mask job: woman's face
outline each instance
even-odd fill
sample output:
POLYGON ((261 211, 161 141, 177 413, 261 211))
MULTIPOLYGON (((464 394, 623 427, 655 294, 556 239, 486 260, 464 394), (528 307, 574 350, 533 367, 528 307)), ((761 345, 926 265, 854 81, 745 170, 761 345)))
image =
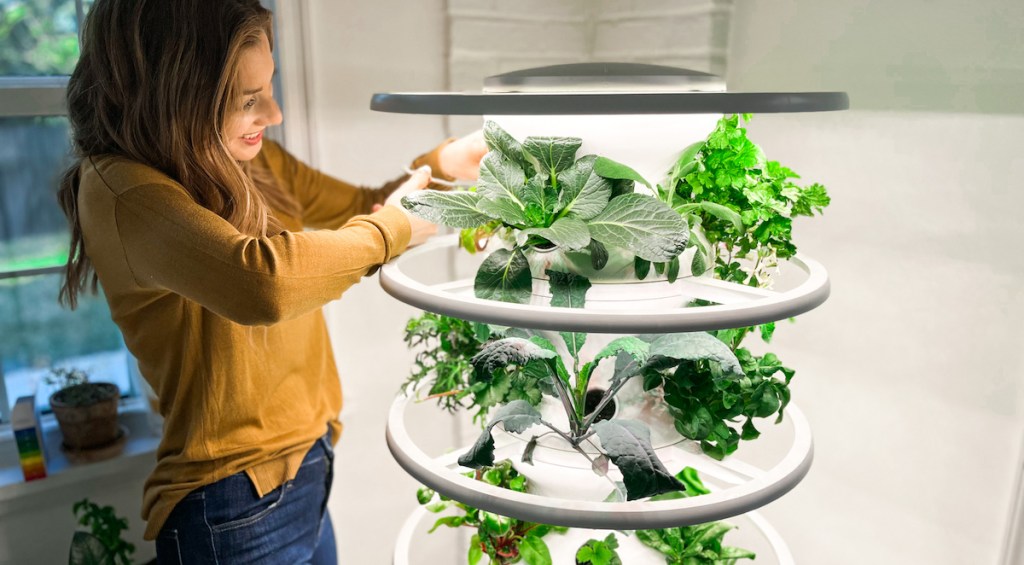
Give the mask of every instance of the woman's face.
POLYGON ((267 38, 262 35, 260 43, 243 51, 240 58, 236 88, 241 93, 238 99, 229 101, 229 108, 227 122, 223 131, 224 141, 233 157, 239 161, 249 161, 259 153, 265 128, 282 123, 281 111, 273 97, 272 77, 274 72, 274 63, 267 38))

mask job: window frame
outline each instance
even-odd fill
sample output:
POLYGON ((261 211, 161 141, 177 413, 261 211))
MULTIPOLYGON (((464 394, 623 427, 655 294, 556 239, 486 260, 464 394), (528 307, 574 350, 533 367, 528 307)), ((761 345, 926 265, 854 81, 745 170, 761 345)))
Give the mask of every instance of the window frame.
MULTIPOLYGON (((279 101, 286 99, 300 101, 300 104, 280 104, 288 119, 285 127, 275 127, 268 137, 294 148, 298 157, 308 162, 314 157, 312 117, 308 110, 311 106, 308 96, 313 91, 306 71, 310 56, 305 31, 308 27, 308 7, 305 0, 278 3, 274 0, 261 0, 261 4, 274 11, 275 43, 274 55, 276 63, 275 78, 279 83, 279 101), (288 74, 281 72, 281 59, 287 60, 288 74)), ((0 118, 67 116, 66 91, 70 76, 0 76, 0 118)), ((0 368, 0 439, 11 435, 10 401, 3 373, 0 368)), ((0 270, 0 280, 45 275, 58 275, 64 272, 64 265, 22 269, 0 270)), ((140 409, 149 409, 137 371, 131 371, 129 384, 132 395, 122 399, 122 406, 140 409)), ((84 0, 75 0, 77 27, 80 35, 85 15, 84 0)), ((52 415, 46 415, 43 419, 51 425, 52 415)))

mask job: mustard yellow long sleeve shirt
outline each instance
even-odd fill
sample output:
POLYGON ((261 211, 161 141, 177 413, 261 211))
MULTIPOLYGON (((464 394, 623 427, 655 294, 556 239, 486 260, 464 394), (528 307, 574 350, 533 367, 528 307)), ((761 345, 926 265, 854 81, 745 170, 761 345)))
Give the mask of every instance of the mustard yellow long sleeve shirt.
MULTIPOLYGON (((148 522, 144 538, 153 540, 177 503, 192 490, 244 470, 261 497, 295 476, 305 452, 330 428, 335 442, 339 436, 342 393, 321 307, 407 247, 411 230, 404 212, 389 206, 370 214, 373 204, 382 202, 404 179, 398 179, 380 189, 360 188, 335 179, 308 167, 268 140, 253 164, 269 169, 283 188, 293 194, 302 207, 302 218, 275 214, 287 231, 260 238, 244 235, 222 218, 195 203, 180 184, 153 168, 115 156, 94 157, 83 162, 78 202, 86 252, 93 263, 112 314, 143 374, 158 396, 164 427, 155 468, 145 485, 142 516, 148 522), (322 228, 303 232, 304 226, 322 228)), ((440 147, 413 163, 436 165, 440 147)))

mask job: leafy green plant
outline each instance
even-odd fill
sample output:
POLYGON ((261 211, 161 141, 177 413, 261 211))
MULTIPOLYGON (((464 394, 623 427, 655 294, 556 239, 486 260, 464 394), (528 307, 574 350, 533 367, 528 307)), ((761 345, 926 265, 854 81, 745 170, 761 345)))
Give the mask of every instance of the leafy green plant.
POLYGON ((426 393, 445 409, 451 412, 466 406, 462 403, 468 399, 470 408, 476 409, 473 420, 483 424, 491 407, 515 400, 525 400, 536 406, 539 402, 543 392, 539 381, 520 372, 497 372, 490 374, 476 374, 470 361, 490 339, 501 338, 505 329, 428 312, 408 321, 404 339, 409 348, 418 348, 411 375, 403 385, 404 392, 426 380, 432 384, 426 393))
MULTIPOLYGON (((454 509, 458 513, 440 517, 431 528, 431 533, 441 526, 475 528, 467 556, 469 565, 477 565, 486 554, 492 565, 505 565, 522 561, 529 565, 552 565, 551 554, 542 537, 552 532, 564 533, 567 528, 522 521, 477 509, 443 496, 428 488, 422 488, 417 491, 417 501, 435 514, 454 509)), ((479 468, 466 475, 498 487, 520 492, 528 492, 528 480, 513 469, 510 461, 506 460, 492 466, 479 468)))
POLYGON ((689 231, 685 221, 657 198, 633 192, 634 182, 640 176, 624 165, 592 155, 576 158, 582 139, 570 137, 528 137, 521 143, 492 122, 486 122, 484 136, 490 150, 482 159, 478 185, 471 191, 419 191, 403 198, 403 205, 414 213, 433 222, 463 229, 462 243, 471 251, 477 250, 479 239, 500 232, 506 233, 511 248, 494 251, 482 263, 475 277, 474 290, 477 297, 517 303, 527 303, 532 286, 531 274, 526 254, 536 249, 547 250, 557 247, 590 255, 593 269, 603 268, 609 247, 623 248, 646 261, 669 261, 680 254, 687 244, 689 231))
MULTIPOLYGON (((733 565, 740 559, 755 559, 755 554, 745 549, 723 545, 723 536, 734 527, 724 522, 713 522, 698 525, 652 530, 639 530, 634 533, 642 543, 664 554, 668 565, 733 565)), ((664 494, 661 498, 684 496, 699 496, 710 492, 704 485, 694 469, 687 467, 676 476, 688 486, 685 494, 664 494)))
MULTIPOLYGON (((664 335, 650 343, 631 336, 617 338, 604 347, 593 359, 580 365, 579 352, 586 338, 584 333, 562 332, 561 336, 573 360, 572 370, 566 367, 554 344, 542 336, 504 338, 488 343, 471 361, 477 373, 522 372, 541 381, 545 391, 549 390, 559 399, 569 421, 569 430, 563 430, 544 420, 534 406, 523 400, 513 401, 498 408, 475 443, 459 460, 460 465, 474 469, 493 465, 494 455, 493 428, 500 424, 507 433, 521 434, 536 426, 547 427, 550 431, 530 438, 523 455, 524 462, 530 463, 539 438, 550 433, 556 434, 590 462, 596 473, 607 476, 608 462, 614 463, 622 473, 626 500, 633 500, 684 489, 684 485, 669 473, 654 452, 647 427, 639 421, 620 419, 599 420, 598 416, 629 379, 688 361, 706 363, 726 379, 740 379, 744 377, 738 360, 726 344, 708 333, 700 332, 664 335), (616 362, 615 372, 610 384, 593 410, 586 414, 586 397, 592 372, 607 359, 616 362), (585 442, 597 450, 590 438, 595 435, 600 439, 600 455, 593 457, 580 446, 585 442)), ((567 303, 582 308, 588 283, 581 284, 580 276, 549 273, 552 277, 552 304, 567 303)), ((609 479, 618 491, 620 486, 609 479)))
MULTIPOLYGON (((695 272, 714 267, 718 279, 762 287, 768 284, 779 259, 791 257, 798 251, 792 240, 792 217, 813 216, 829 205, 830 199, 824 186, 815 183, 803 188, 794 182, 799 176, 792 170, 766 158, 762 149, 747 137, 746 128, 740 127, 741 115, 724 116, 707 138, 686 148, 669 174, 665 187, 658 187, 659 198, 687 218, 695 233, 695 243, 699 249, 692 266, 695 272), (747 267, 738 260, 748 258, 753 264, 747 267)), ((749 122, 750 114, 742 114, 742 119, 749 122)))
MULTIPOLYGON (((761 434, 754 425, 753 418, 765 418, 776 415, 775 423, 782 422, 784 411, 791 398, 789 384, 796 371, 783 365, 774 352, 758 356, 738 344, 756 328, 737 328, 709 332, 733 352, 740 368, 740 373, 723 373, 718 365, 701 360, 678 360, 666 359, 647 365, 643 374, 644 390, 659 389, 670 414, 674 417, 676 430, 685 437, 700 442, 703 452, 719 460, 736 451, 741 440, 754 440, 761 434)), ((760 326, 761 337, 768 341, 774 330, 774 323, 760 326)))
POLYGON ((109 506, 100 507, 87 498, 73 504, 73 512, 81 526, 89 527, 89 532, 81 531, 76 532, 72 541, 69 558, 69 565, 128 565, 132 563, 131 557, 135 550, 134 545, 122 539, 122 532, 128 529, 128 523, 126 519, 116 515, 113 507, 109 506))
POLYGON ((618 542, 614 533, 610 533, 604 540, 591 539, 584 543, 578 550, 575 556, 576 565, 622 565, 622 562, 617 552, 615 551, 618 547, 618 542))

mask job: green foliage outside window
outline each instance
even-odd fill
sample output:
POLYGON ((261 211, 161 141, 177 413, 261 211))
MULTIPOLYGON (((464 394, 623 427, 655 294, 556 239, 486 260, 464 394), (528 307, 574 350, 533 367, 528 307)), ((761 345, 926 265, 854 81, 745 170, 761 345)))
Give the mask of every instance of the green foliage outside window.
POLYGON ((73 69, 79 54, 77 33, 78 29, 75 0, 0 0, 0 76, 24 76, 69 75, 73 69))

